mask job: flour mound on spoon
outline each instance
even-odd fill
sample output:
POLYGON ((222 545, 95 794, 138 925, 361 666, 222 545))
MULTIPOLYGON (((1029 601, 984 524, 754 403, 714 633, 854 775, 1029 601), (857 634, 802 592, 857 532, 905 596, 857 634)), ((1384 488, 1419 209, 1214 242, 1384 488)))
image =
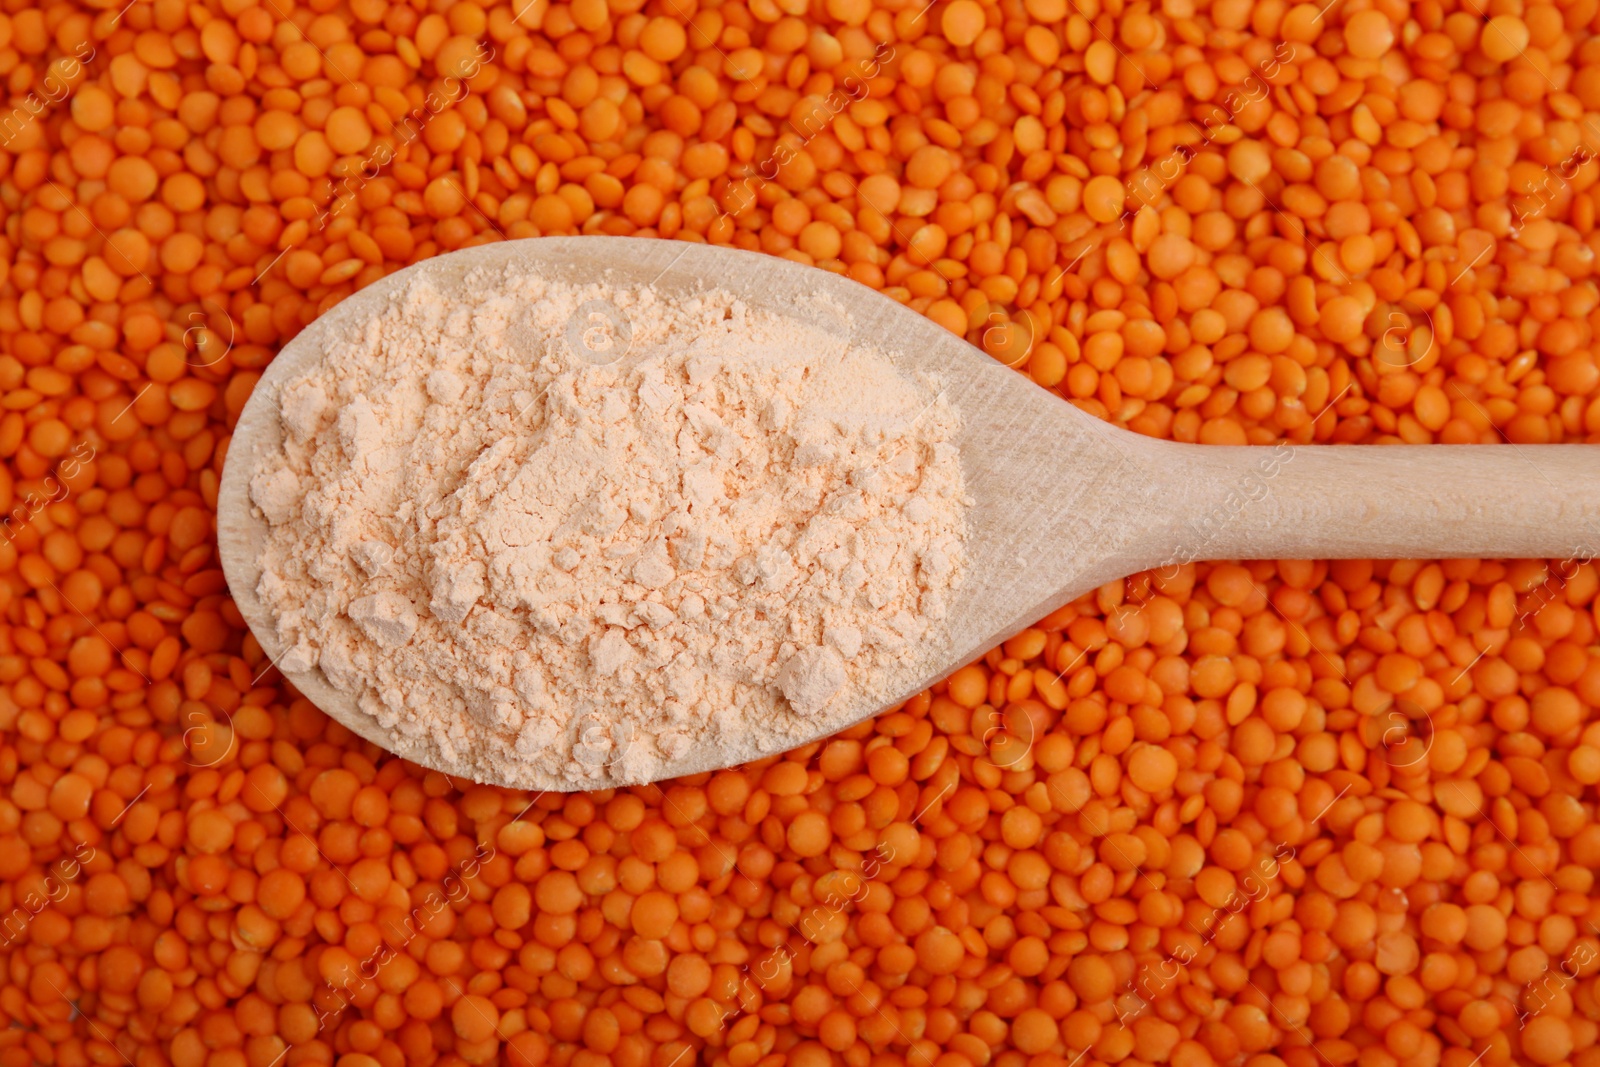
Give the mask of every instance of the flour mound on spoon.
POLYGON ((283 443, 251 480, 250 496, 269 526, 259 593, 277 618, 283 670, 315 671, 401 740, 401 753, 518 785, 551 775, 569 782, 648 780, 694 748, 730 744, 763 730, 773 752, 839 724, 853 693, 880 694, 914 681, 943 636, 948 594, 962 579, 966 499, 955 438, 960 418, 935 382, 898 371, 885 356, 824 327, 843 315, 826 304, 779 317, 715 291, 671 299, 647 287, 577 287, 516 271, 484 272, 448 297, 423 278, 398 291, 374 317, 342 331, 315 369, 285 383, 276 395, 283 443))

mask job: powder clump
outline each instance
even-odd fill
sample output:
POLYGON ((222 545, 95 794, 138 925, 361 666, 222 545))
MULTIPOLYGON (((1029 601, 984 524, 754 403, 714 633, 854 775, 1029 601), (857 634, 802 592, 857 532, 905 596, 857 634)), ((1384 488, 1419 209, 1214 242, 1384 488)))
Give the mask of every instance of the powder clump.
POLYGON ((546 775, 572 782, 650 780, 668 760, 765 731, 774 750, 840 726, 852 692, 884 696, 936 666, 949 594, 962 580, 966 499, 955 441, 960 419, 935 380, 898 371, 887 357, 796 317, 760 312, 717 290, 670 300, 649 287, 572 286, 514 269, 475 277, 449 298, 423 278, 409 283, 368 320, 345 329, 314 369, 284 384, 277 397, 283 442, 252 481, 250 496, 270 525, 259 592, 276 616, 285 669, 317 669, 410 750, 463 774, 531 785, 546 775), (630 329, 582 352, 596 300, 630 329))
POLYGON ((787 660, 778 675, 778 685, 793 710, 801 715, 808 716, 821 712, 844 687, 847 680, 846 665, 840 653, 833 648, 822 646, 810 646, 799 650, 787 660))

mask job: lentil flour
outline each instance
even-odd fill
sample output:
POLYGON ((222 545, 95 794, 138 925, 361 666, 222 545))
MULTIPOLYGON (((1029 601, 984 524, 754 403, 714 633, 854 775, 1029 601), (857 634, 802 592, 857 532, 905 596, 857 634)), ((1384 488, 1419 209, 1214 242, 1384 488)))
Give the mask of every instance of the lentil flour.
MULTIPOLYGON (((283 448, 252 480, 251 497, 270 525, 259 591, 276 615, 285 671, 318 670, 378 722, 465 775, 532 783, 535 772, 579 783, 602 777, 644 782, 695 746, 716 745, 760 723, 775 750, 842 725, 853 687, 873 693, 922 667, 917 649, 935 644, 962 572, 965 496, 955 435, 960 419, 935 382, 900 373, 883 354, 715 292, 674 300, 647 287, 578 287, 515 271, 474 279, 451 301, 423 278, 401 289, 375 317, 351 327, 317 367, 279 392, 283 448)), ((838 321, 839 311, 819 306, 816 322, 838 321)))

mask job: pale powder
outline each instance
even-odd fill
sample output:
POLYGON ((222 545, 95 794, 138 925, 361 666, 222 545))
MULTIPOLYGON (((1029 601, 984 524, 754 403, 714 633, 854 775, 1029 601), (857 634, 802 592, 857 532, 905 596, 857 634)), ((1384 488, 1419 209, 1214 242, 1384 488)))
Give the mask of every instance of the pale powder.
POLYGON ((657 777, 664 761, 766 730, 772 752, 820 731, 860 692, 881 693, 941 637, 949 593, 962 579, 965 494, 954 437, 959 415, 935 383, 898 370, 879 352, 845 342, 843 313, 821 301, 778 317, 715 291, 671 301, 649 288, 581 288, 512 272, 477 277, 449 301, 426 281, 411 282, 373 319, 344 332, 315 371, 286 384, 279 395, 284 447, 252 480, 250 496, 271 525, 259 591, 276 616, 286 671, 320 670, 329 683, 449 770, 531 785, 540 773, 578 784, 605 776, 632 783, 657 777))

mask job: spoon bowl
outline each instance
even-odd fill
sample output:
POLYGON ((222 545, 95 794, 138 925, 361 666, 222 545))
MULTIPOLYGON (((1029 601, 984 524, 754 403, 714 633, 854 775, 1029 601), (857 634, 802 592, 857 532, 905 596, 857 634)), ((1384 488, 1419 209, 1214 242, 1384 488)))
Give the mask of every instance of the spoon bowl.
MULTIPOLYGON (((935 375, 962 418, 957 440, 969 498, 965 581, 950 597, 947 626, 939 639, 921 644, 893 686, 853 685, 807 741, 828 736, 902 701, 1063 604, 1115 578, 1199 559, 1549 557, 1586 562, 1600 546, 1600 450, 1587 445, 1198 446, 1156 440, 1107 425, 906 307, 846 277, 753 252, 657 239, 583 237, 528 239, 480 246, 428 260, 388 276, 337 305, 287 344, 262 376, 232 435, 218 501, 218 540, 223 568, 237 607, 274 665, 285 653, 272 613, 257 592, 269 524, 249 498, 250 477, 283 446, 278 415, 282 387, 317 364, 336 333, 378 313, 397 290, 424 276, 447 295, 461 291, 472 272, 518 267, 572 284, 650 285, 671 298, 719 288, 757 309, 813 317, 818 296, 844 309, 834 329, 843 343, 872 345, 903 371, 935 375)), ((505 782, 489 768, 443 760, 429 741, 391 733, 314 667, 281 672, 298 691, 359 736, 420 765, 476 781, 556 791, 638 784, 607 773, 578 782, 546 774, 505 782)), ((659 780, 713 770, 774 754, 774 738, 756 722, 731 745, 695 747, 663 765, 659 780)))

